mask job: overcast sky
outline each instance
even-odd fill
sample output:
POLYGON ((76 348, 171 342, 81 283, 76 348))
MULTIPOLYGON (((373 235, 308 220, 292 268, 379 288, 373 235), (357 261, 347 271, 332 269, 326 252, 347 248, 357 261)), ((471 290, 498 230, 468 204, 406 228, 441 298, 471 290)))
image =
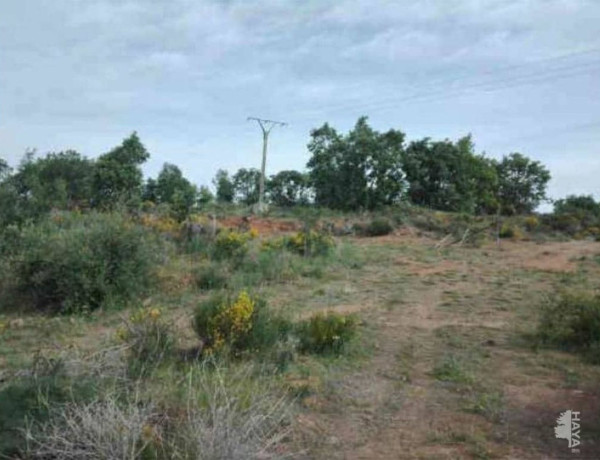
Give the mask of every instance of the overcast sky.
POLYGON ((271 138, 268 174, 283 169, 303 169, 309 156, 306 150, 310 129, 326 121, 346 132, 361 114, 367 115, 376 129, 399 128, 411 139, 427 136, 453 139, 472 132, 477 149, 495 157, 517 150, 546 164, 554 175, 549 190, 553 198, 572 193, 600 194, 600 0, 449 0, 381 1, 371 0, 319 1, 82 0, 0 0, 0 155, 15 166, 26 148, 37 148, 40 153, 71 148, 93 157, 107 151, 136 129, 152 156, 144 170, 154 176, 165 162, 176 163, 196 184, 208 184, 218 168, 260 167, 261 141, 259 128, 245 117, 254 116, 286 121, 290 126, 274 130, 271 138))

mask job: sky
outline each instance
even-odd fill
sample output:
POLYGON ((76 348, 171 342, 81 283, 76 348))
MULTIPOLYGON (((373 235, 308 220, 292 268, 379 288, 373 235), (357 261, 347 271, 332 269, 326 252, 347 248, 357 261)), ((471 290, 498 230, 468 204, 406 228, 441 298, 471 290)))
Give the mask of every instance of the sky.
POLYGON ((262 138, 258 125, 246 119, 250 116, 286 121, 288 126, 274 129, 270 137, 267 173, 306 167, 310 130, 328 122, 342 132, 350 130, 360 115, 367 115, 375 130, 401 129, 409 140, 425 137, 456 139, 471 132, 478 151, 495 158, 517 151, 546 164, 553 176, 548 193, 554 199, 570 194, 600 194, 600 0, 305 0, 299 1, 254 0, 0 0, 0 155, 15 167, 26 149, 35 148, 40 153, 73 149, 93 158, 117 145, 135 129, 152 156, 144 168, 146 175, 155 176, 164 162, 176 163, 195 184, 209 184, 217 169, 236 170, 241 167, 260 167, 262 138))

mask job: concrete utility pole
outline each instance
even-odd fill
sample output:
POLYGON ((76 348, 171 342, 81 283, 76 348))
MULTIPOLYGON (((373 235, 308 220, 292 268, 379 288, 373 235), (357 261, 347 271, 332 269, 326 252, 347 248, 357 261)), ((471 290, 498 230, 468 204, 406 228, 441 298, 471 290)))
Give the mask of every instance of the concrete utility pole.
POLYGON ((263 119, 252 117, 248 117, 247 121, 257 121, 263 133, 263 148, 262 157, 261 174, 259 186, 259 193, 258 212, 262 213, 265 209, 264 199, 265 181, 266 158, 267 154, 268 137, 274 126, 285 126, 288 124, 284 122, 263 119))

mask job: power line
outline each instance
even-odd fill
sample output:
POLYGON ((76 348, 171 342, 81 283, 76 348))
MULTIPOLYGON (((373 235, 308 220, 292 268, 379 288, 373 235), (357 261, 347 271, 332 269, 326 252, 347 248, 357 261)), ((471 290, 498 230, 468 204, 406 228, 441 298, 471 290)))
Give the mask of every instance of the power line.
MULTIPOLYGON (((342 110, 352 111, 357 110, 378 110, 395 107, 398 103, 416 100, 424 101, 439 98, 446 98, 461 95, 471 90, 481 89, 485 91, 490 92, 536 83, 543 83, 557 79, 573 76, 581 73, 596 69, 600 63, 600 61, 594 61, 572 66, 563 66, 542 72, 538 70, 524 75, 515 75, 484 81, 474 82, 453 90, 443 89, 437 89, 433 91, 423 91, 396 98, 389 98, 364 104, 347 104, 317 107, 309 112, 315 114, 301 120, 312 120, 323 116, 316 114, 323 111, 335 112, 342 110)), ((453 79, 448 82, 457 83, 462 80, 453 79)), ((512 66, 515 68, 524 66, 512 66)))

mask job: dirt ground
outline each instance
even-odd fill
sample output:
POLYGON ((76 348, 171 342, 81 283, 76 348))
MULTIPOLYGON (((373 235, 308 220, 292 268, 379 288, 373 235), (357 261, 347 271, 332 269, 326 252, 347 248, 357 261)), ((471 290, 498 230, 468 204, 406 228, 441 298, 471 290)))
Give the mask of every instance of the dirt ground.
MULTIPOLYGON (((596 289, 600 273, 600 244, 587 241, 557 242, 507 241, 478 248, 453 246, 438 248, 434 240, 405 227, 392 235, 375 238, 338 238, 341 263, 323 267, 322 275, 265 285, 260 290, 272 307, 288 309, 299 319, 323 309, 358 315, 363 323, 359 358, 348 357, 305 364, 302 375, 287 377, 310 389, 300 397, 295 435, 306 459, 454 459, 458 458, 553 459, 600 459, 600 367, 588 364, 576 355, 534 347, 533 337, 541 304, 561 289, 596 289), (579 452, 571 452, 564 439, 554 439, 555 420, 566 410, 581 411, 581 444, 579 452)), ((85 352, 111 340, 125 313, 99 313, 93 320, 75 317, 41 317, 7 318, 21 323, 11 326, 0 341, 0 381, 5 368, 18 368, 37 350, 48 352, 77 348, 85 352)), ((163 268, 173 280, 173 289, 150 301, 166 308, 182 335, 194 340, 189 317, 199 297, 185 282, 194 262, 185 260, 163 268)), ((260 237, 297 230, 297 222, 263 218, 249 224, 258 230, 260 237)), ((236 228, 245 223, 234 217, 219 224, 236 228)))
POLYGON ((373 331, 374 342, 371 360, 358 370, 331 379, 328 393, 309 397, 299 421, 306 434, 317 442, 309 457, 338 459, 483 458, 600 458, 600 392, 597 369, 568 354, 536 349, 523 338, 534 329, 537 307, 563 283, 588 282, 600 273, 600 265, 592 259, 600 252, 600 245, 592 242, 563 242, 539 244, 531 242, 504 242, 478 249, 461 248, 435 249, 433 241, 402 235, 360 240, 359 246, 380 249, 350 283, 355 289, 352 295, 357 303, 333 305, 329 309, 346 312, 359 312, 373 331), (554 438, 555 419, 567 409, 582 412, 582 441, 579 453, 572 453, 565 440, 554 438), (458 378, 441 378, 435 370, 448 361, 458 368, 458 378), (565 276, 579 276, 583 281, 565 280, 565 276))

